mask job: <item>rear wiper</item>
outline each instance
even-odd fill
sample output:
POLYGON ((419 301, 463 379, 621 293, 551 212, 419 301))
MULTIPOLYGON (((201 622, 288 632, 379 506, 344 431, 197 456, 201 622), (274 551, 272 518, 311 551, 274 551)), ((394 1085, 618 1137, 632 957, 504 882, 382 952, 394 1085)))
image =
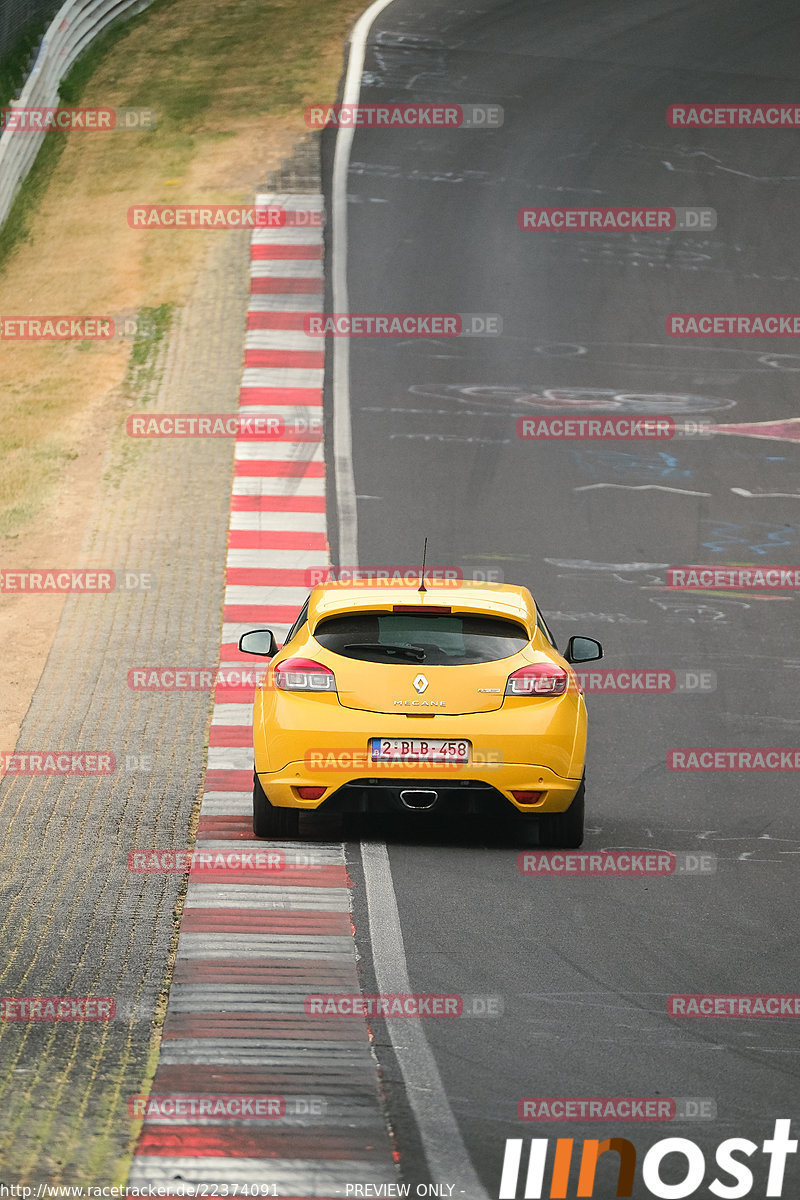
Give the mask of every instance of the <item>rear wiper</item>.
POLYGON ((355 643, 347 645, 343 648, 347 651, 359 650, 384 653, 392 657, 399 657, 420 662, 425 661, 426 653, 422 649, 398 645, 378 643, 355 643))

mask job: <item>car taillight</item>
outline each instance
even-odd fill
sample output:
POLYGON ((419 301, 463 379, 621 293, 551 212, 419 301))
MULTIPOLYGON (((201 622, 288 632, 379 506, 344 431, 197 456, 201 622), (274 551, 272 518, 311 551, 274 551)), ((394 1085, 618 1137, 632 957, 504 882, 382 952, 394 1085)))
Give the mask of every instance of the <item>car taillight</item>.
POLYGON ((290 691, 335 692, 336 688, 335 676, 331 669, 313 660, 302 658, 290 658, 276 665, 274 671, 275 688, 290 691))
POLYGON ((554 663, 543 662, 524 666, 508 677, 505 692, 505 696, 555 696, 562 695, 566 691, 569 677, 566 670, 554 663))

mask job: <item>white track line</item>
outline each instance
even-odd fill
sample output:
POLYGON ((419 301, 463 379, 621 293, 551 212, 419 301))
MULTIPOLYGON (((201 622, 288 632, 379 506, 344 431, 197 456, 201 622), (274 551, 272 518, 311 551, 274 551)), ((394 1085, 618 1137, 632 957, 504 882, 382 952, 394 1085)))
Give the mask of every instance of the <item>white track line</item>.
POLYGON ((321 388, 323 384, 323 368, 301 368, 285 367, 246 367, 243 372, 242 379, 242 387, 273 387, 284 388, 317 389, 321 388))
POLYGON ((286 311, 299 312, 322 312, 323 298, 321 293, 308 294, 292 293, 257 293, 251 295, 249 306, 249 312, 282 312, 286 311))
POLYGON ((627 485, 615 483, 597 483, 573 488, 577 492, 600 489, 615 489, 639 491, 652 490, 676 494, 705 497, 710 497, 711 493, 704 492, 653 484, 643 485, 627 485))
POLYGON ((289 278, 322 278, 322 259, 307 260, 263 259, 254 261, 251 265, 251 277, 256 278, 270 277, 289 278))
MULTIPOLYGON (((350 361, 349 338, 332 338, 333 441, 334 471, 337 501, 339 564, 357 566, 357 510, 352 456, 352 435, 349 384, 350 361)), ((331 276, 333 311, 343 313, 349 312, 349 298, 347 280, 348 230, 347 215, 347 182, 352 144, 355 130, 351 127, 339 125, 335 143, 332 185, 332 231, 331 276)), ((342 104, 358 104, 364 63, 366 44, 373 22, 393 0, 375 0, 354 25, 351 38, 342 104)))
POLYGON ((742 488, 731 487, 730 491, 739 496, 746 498, 791 498, 800 499, 800 493, 754 493, 742 488))
MULTIPOLYGON (((455 1117, 448 1101, 438 1069, 421 1021, 387 1018, 386 1025, 405 1084, 406 1096, 414 1114, 431 1178, 455 1184, 453 1195, 465 1194, 470 1200, 488 1200, 488 1196, 472 1166, 455 1117)), ((386 844, 364 841, 362 847, 370 936, 378 994, 407 994, 412 992, 406 962, 403 939, 386 844)))
POLYGON ((236 462, 254 461, 290 462, 294 461, 322 463, 323 459, 322 443, 314 441, 236 441, 234 457, 236 462))
POLYGON ((233 496, 257 495, 268 496, 306 496, 325 497, 325 479, 321 477, 304 478, 300 477, 238 476, 234 479, 233 496))
POLYGON ((302 330, 281 330, 253 329, 246 332, 246 349, 268 350, 273 349, 318 352, 324 352, 324 337, 308 334, 302 330))
POLYGON ((327 568, 320 567, 321 552, 317 550, 294 549, 290 550, 270 549, 234 549, 227 551, 227 566, 232 569, 296 569, 314 569, 321 573, 327 568))
MULTIPOLYGON (((327 529, 325 512, 283 512, 280 528, 281 532, 326 533, 327 529)), ((235 531, 275 531, 274 512, 266 511, 235 512, 231 515, 230 530, 235 531)))
MULTIPOLYGON (((129 1187, 161 1184, 170 1196, 180 1187, 188 1185, 238 1185, 242 1196, 242 1185, 249 1185, 251 1190, 269 1181, 278 1196, 328 1197, 336 1193, 344 1195, 345 1185, 356 1179, 385 1189, 387 1179, 378 1166, 358 1160, 304 1160, 272 1158, 176 1157, 140 1157, 133 1161, 140 1168, 131 1172, 129 1187), (176 1185, 176 1179, 184 1182, 176 1185)), ((188 1188, 184 1194, 201 1196, 214 1193, 188 1188)), ((165 1061, 186 1061, 171 1059, 165 1061)))
POLYGON ((298 612, 304 603, 310 589, 305 587, 292 588, 277 584, 271 586, 253 585, 226 585, 224 596, 225 607, 244 605, 258 607, 277 605, 294 607, 298 612))

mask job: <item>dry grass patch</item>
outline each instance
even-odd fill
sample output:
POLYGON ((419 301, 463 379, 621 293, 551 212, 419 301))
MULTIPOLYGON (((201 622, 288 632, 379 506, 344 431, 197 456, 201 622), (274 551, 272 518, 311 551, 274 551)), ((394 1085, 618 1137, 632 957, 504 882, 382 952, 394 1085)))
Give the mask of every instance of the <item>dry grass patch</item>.
MULTIPOLYGON (((304 105, 335 97, 346 30, 363 7, 362 0, 161 0, 150 10, 104 38, 74 70, 64 90, 64 102, 103 106, 145 106, 158 111, 158 128, 149 132, 76 132, 47 148, 47 161, 27 186, 21 215, 28 232, 6 256, 0 280, 0 313, 7 315, 116 315, 146 306, 181 305, 200 266, 211 230, 132 230, 127 225, 127 209, 134 203, 247 202, 267 171, 276 167, 302 133, 304 105)), ((53 497, 53 487, 70 478, 66 465, 95 446, 86 446, 87 416, 119 397, 130 349, 127 343, 4 342, 0 359, 0 537, 21 533, 53 497)))
MULTIPOLYGON (((126 210, 135 203, 250 202, 253 189, 288 154, 304 129, 304 105, 335 98, 346 31, 367 0, 159 0, 147 12, 107 34, 74 69, 62 90, 63 104, 145 106, 158 110, 159 126, 150 132, 51 134, 0 237, 0 313, 4 315, 116 315, 145 311, 167 313, 182 305, 202 268, 212 231, 130 230, 126 210)), ((0 569, 78 566, 88 521, 102 520, 102 496, 134 459, 119 433, 131 402, 143 404, 155 381, 131 361, 132 342, 0 342, 0 569)), ((12 748, 45 662, 64 597, 0 594, 0 647, 7 687, 0 701, 0 749, 12 748)))

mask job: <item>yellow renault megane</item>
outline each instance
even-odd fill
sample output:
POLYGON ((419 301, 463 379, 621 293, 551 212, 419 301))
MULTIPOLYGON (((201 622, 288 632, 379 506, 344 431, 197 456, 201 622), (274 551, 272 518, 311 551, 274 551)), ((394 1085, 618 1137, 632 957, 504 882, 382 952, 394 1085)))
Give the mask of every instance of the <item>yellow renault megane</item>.
POLYGON ((253 827, 258 837, 295 837, 301 812, 320 809, 336 812, 402 811, 419 820, 425 814, 482 814, 537 823, 540 845, 578 847, 583 840, 586 715, 584 697, 571 664, 602 658, 602 646, 591 638, 573 637, 561 655, 529 591, 522 586, 464 581, 416 586, 403 580, 377 584, 327 582, 312 590, 279 652, 271 630, 253 630, 240 637, 240 650, 272 659, 255 697, 253 827))

